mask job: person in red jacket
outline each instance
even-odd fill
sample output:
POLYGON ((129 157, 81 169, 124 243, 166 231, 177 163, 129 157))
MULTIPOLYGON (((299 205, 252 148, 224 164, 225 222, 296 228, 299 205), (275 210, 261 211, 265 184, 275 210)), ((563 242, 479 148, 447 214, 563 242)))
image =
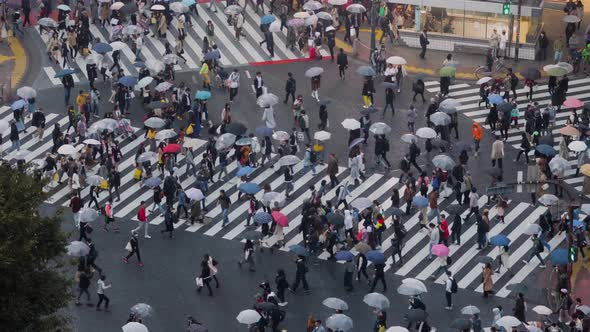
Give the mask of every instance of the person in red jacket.
POLYGON ((448 239, 450 235, 448 224, 448 222, 445 215, 441 213, 441 221, 438 227, 440 232, 439 243, 444 243, 448 248, 448 239))
POLYGON ((145 203, 145 201, 141 201, 138 211, 137 217, 138 219, 138 227, 133 230, 132 229, 132 233, 138 233, 141 228, 144 227, 145 229, 145 233, 144 238, 148 239, 152 237, 148 234, 148 226, 149 224, 147 218, 145 203))
POLYGON ((82 200, 76 192, 73 192, 71 196, 70 203, 69 207, 70 206, 72 210, 74 221, 75 227, 78 228, 80 227, 80 211, 83 206, 83 202, 82 200))

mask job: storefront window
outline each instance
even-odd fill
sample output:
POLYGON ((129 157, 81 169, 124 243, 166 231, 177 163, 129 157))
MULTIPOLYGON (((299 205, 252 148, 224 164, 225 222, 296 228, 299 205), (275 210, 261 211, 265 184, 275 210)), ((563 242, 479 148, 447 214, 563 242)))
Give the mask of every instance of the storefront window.
POLYGON ((445 10, 441 8, 429 7, 423 7, 421 13, 421 24, 422 22, 421 30, 426 29, 430 32, 437 33, 442 33, 442 15, 445 10))
POLYGON ((461 9, 444 9, 442 21, 443 21, 443 34, 450 34, 458 36, 464 36, 464 17, 465 11, 461 9))
POLYGON ((489 14, 488 13, 484 13, 472 11, 465 11, 464 36, 464 37, 468 38, 481 39, 486 39, 487 22, 489 14))

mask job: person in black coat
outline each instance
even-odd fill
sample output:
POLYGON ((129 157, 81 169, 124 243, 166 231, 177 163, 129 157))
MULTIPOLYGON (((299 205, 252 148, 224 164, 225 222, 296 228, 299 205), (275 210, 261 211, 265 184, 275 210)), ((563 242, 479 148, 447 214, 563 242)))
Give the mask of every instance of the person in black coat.
POLYGON ((295 281, 289 289, 291 292, 295 293, 298 287, 300 282, 303 284, 303 288, 305 292, 309 292, 309 286, 306 279, 306 274, 308 270, 305 261, 305 257, 303 256, 298 256, 296 260, 295 259, 296 267, 296 277, 295 281))
POLYGON ((38 128, 37 129, 36 133, 32 136, 37 136, 40 142, 43 138, 43 135, 46 123, 46 118, 43 112, 43 108, 38 108, 33 114, 32 118, 32 122, 31 125, 38 128))
POLYGON ((339 55, 338 53, 337 60, 337 64, 339 68, 339 76, 343 81, 345 78, 345 71, 348 67, 348 61, 347 54, 345 53, 343 48, 340 48, 339 55))
POLYGON ((319 130, 326 130, 328 123, 328 113, 326 105, 321 105, 319 111, 319 115, 320 123, 318 126, 319 130))
POLYGON ((209 292, 209 296, 213 296, 212 290, 210 286, 211 274, 210 268, 209 267, 207 261, 202 261, 201 264, 201 273, 199 277, 200 278, 202 279, 203 284, 204 285, 197 288, 197 292, 201 293, 200 292, 204 286, 206 286, 209 292))
POLYGON ((128 259, 132 257, 135 253, 137 255, 138 265, 143 267, 143 263, 141 259, 138 240, 136 232, 132 232, 132 233, 131 237, 129 241, 129 245, 131 246, 131 250, 127 256, 123 258, 124 263, 128 263, 128 259))
POLYGON ((90 294, 88 290, 93 274, 90 270, 89 268, 85 268, 84 271, 80 272, 79 276, 78 287, 78 294, 77 299, 75 305, 78 305, 77 306, 81 305, 80 299, 83 294, 86 294, 87 300, 87 305, 92 306, 94 305, 91 303, 90 294))
POLYGON ((288 304, 288 303, 285 299, 285 290, 289 288, 289 284, 287 281, 286 275, 283 269, 279 269, 275 277, 275 281, 277 292, 277 296, 280 302, 279 303, 280 306, 284 306, 288 304))
POLYGON ((327 42, 327 46, 328 46, 330 52, 331 62, 334 62, 334 56, 335 38, 335 33, 334 31, 330 31, 326 33, 327 42))
POLYGON ((97 69, 97 65, 95 64, 87 64, 86 67, 87 74, 90 85, 91 88, 94 89, 94 82, 97 78, 98 74, 97 69))
POLYGON ((374 292, 376 286, 378 281, 381 280, 383 287, 383 292, 384 294, 387 290, 387 285, 385 279, 384 271, 385 265, 384 263, 376 263, 378 264, 374 264, 375 272, 375 273, 371 288, 370 293, 374 292))
POLYGON ((263 78, 261 72, 257 72, 255 78, 253 79, 253 83, 256 93, 256 98, 263 94, 263 89, 264 83, 263 78))
POLYGON ((424 95, 425 87, 424 81, 421 79, 417 79, 417 80, 413 85, 412 89, 414 93, 414 95, 412 99, 415 103, 416 99, 416 96, 420 95, 422 97, 423 103, 425 103, 425 99, 424 95))
POLYGON ((386 89, 385 90, 385 106, 384 106, 382 115, 384 119, 386 115, 387 108, 390 107, 392 111, 392 117, 396 116, 395 115, 395 109, 393 103, 395 99, 395 94, 393 89, 392 88, 388 88, 386 89))
POLYGON ((455 215, 452 226, 451 227, 451 244, 455 244, 460 245, 460 238, 462 225, 462 221, 460 216, 459 214, 455 214, 455 215))
POLYGON ((289 72, 285 87, 285 91, 286 93, 284 101, 284 104, 287 104, 290 95, 291 96, 294 103, 295 99, 296 85, 296 81, 293 77, 293 73, 289 72))
POLYGON ((538 39, 539 50, 538 59, 540 61, 545 61, 547 57, 547 49, 549 45, 549 40, 546 35, 544 31, 541 31, 541 32, 538 39))
POLYGON ((423 29, 422 33, 420 35, 419 40, 421 48, 422 49, 419 55, 421 59, 425 59, 425 57, 427 46, 429 43, 429 42, 426 29, 423 29))

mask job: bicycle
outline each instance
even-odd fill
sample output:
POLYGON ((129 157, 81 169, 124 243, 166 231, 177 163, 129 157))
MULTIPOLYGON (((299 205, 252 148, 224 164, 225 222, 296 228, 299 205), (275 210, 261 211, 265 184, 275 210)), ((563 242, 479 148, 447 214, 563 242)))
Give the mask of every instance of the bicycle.
POLYGON ((492 66, 492 71, 489 71, 487 65, 482 65, 475 69, 474 74, 478 79, 484 77, 488 76, 492 77, 497 76, 504 76, 508 74, 509 67, 506 66, 501 58, 496 58, 492 66))

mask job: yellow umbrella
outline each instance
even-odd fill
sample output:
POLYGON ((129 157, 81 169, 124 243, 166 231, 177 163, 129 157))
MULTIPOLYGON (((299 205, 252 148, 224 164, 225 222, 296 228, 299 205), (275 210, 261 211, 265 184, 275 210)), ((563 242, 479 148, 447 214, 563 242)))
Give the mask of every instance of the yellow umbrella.
POLYGON ((578 130, 570 125, 567 126, 563 127, 558 131, 563 135, 566 136, 579 136, 580 134, 578 130))
POLYGON ((587 176, 590 176, 590 164, 585 164, 581 166, 580 171, 583 174, 587 176))

